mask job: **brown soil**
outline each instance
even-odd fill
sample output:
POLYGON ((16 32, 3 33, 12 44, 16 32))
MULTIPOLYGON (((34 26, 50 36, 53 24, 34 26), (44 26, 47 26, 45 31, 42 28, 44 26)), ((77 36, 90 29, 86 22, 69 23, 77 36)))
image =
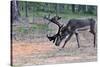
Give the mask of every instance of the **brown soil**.
POLYGON ((97 49, 93 47, 93 36, 91 35, 88 36, 86 32, 86 35, 83 31, 84 35, 80 34, 81 37, 80 38, 81 44, 80 42, 81 46, 80 48, 77 47, 77 43, 74 35, 68 43, 67 43, 65 48, 60 50, 59 51, 59 47, 57 47, 51 42, 50 41, 38 43, 32 42, 34 43, 26 42, 20 42, 14 41, 12 44, 12 52, 13 60, 12 58, 13 64, 14 65, 31 65, 46 64, 62 63, 77 62, 81 62, 92 61, 96 61, 97 59, 97 49))

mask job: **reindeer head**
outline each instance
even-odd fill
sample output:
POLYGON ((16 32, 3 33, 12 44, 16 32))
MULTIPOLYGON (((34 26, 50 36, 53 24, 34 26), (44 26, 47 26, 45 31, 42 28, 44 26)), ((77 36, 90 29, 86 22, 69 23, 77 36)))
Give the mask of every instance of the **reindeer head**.
POLYGON ((61 28, 60 35, 56 37, 55 45, 58 46, 59 46, 62 41, 65 37, 69 35, 69 31, 64 31, 63 33, 61 28))

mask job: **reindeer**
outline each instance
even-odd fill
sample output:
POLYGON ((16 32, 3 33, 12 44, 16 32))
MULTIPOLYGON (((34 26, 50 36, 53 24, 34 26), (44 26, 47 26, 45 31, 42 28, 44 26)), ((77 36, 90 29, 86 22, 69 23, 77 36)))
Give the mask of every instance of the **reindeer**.
POLYGON ((65 41, 63 46, 61 47, 64 48, 66 43, 70 40, 73 34, 77 35, 76 36, 76 37, 78 48, 80 48, 79 39, 79 31, 83 31, 88 30, 84 28, 87 26, 89 26, 90 31, 89 32, 94 35, 94 48, 96 46, 96 42, 95 41, 96 37, 95 28, 95 20, 91 18, 89 19, 70 19, 66 25, 65 26, 61 25, 58 21, 59 20, 62 18, 58 16, 54 16, 54 17, 50 19, 50 18, 45 17, 45 19, 46 19, 55 24, 59 27, 58 31, 55 35, 51 36, 46 35, 48 36, 47 37, 51 42, 52 40, 54 44, 55 41, 55 45, 58 46, 59 46, 62 41, 62 40, 66 38, 67 35, 68 37, 65 41))

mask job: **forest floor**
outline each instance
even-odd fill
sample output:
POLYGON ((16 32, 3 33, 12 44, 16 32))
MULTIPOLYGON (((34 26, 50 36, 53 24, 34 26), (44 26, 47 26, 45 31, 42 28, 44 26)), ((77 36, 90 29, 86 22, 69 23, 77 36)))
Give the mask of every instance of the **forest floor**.
POLYGON ((15 39, 12 43, 12 57, 13 65, 15 66, 19 65, 17 66, 30 65, 34 65, 47 64, 51 64, 66 63, 86 62, 97 61, 97 48, 94 48, 93 45, 93 35, 85 31, 86 32, 80 32, 80 48, 77 47, 77 44, 76 39, 74 34, 70 41, 66 44, 65 48, 64 48, 60 50, 59 49, 60 47, 55 46, 53 43, 47 40, 46 42, 38 42, 32 41, 34 42, 20 41, 15 41, 15 39))

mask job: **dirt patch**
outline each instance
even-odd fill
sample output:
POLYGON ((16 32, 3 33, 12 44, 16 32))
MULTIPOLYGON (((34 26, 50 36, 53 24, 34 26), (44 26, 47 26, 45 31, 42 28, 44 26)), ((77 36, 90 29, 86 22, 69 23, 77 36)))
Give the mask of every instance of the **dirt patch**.
POLYGON ((13 55, 16 55, 14 56, 19 55, 17 56, 22 55, 28 55, 34 53, 45 53, 52 50, 54 48, 52 47, 51 47, 49 43, 14 43, 13 46, 13 55), (42 47, 42 45, 43 45, 43 46, 42 47))
MULTIPOLYGON (((43 64, 47 64, 62 63, 76 62, 87 61, 96 61, 97 59, 97 49, 91 46, 92 47, 88 46, 85 46, 81 45, 81 48, 78 49, 76 46, 76 45, 71 44, 69 41, 68 45, 70 43, 70 45, 66 46, 64 49, 60 50, 53 45, 52 44, 51 42, 46 42, 36 43, 20 42, 15 42, 11 45, 13 46, 12 50, 13 48, 12 55, 13 53, 13 57, 12 61, 13 59, 13 64, 16 65, 32 65, 43 64)), ((75 42, 73 43, 75 44, 75 42)))

